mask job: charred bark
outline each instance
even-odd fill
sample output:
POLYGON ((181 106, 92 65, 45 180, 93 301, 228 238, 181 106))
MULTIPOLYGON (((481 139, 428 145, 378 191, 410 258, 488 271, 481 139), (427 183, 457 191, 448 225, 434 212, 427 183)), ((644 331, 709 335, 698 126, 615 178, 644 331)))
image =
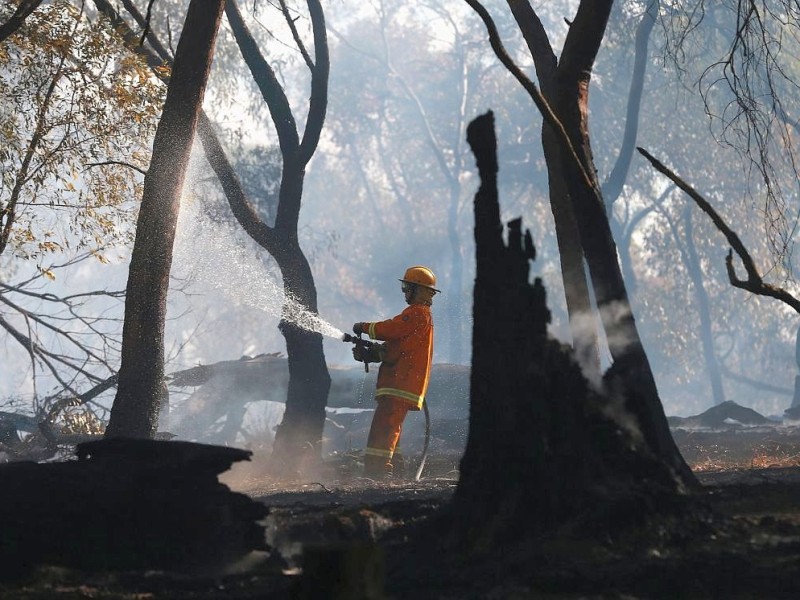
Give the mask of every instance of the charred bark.
POLYGON ((163 390, 164 363, 164 324, 173 245, 182 188, 213 55, 216 38, 225 2, 216 0, 211 4, 193 0, 188 9, 183 33, 179 42, 161 120, 155 135, 151 164, 144 181, 144 188, 128 279, 119 384, 106 434, 110 437, 153 438, 158 424, 159 401, 163 390))
POLYGON ((580 241, 589 269, 596 302, 614 363, 604 377, 610 394, 623 398, 626 411, 635 417, 638 433, 654 453, 665 460, 687 485, 696 485, 696 480, 672 439, 649 361, 638 332, 619 262, 617 249, 605 209, 593 159, 588 122, 588 96, 592 68, 603 37, 612 2, 605 0, 594 2, 581 2, 567 38, 559 62, 556 113, 563 125, 577 154, 577 162, 563 155, 567 185, 580 235, 580 241), (583 172, 589 176, 589 182, 582 176, 583 172))
POLYGON ((461 464, 459 484, 451 507, 455 523, 463 524, 454 533, 456 539, 480 551, 552 528, 610 502, 656 494, 678 495, 682 481, 671 467, 669 456, 657 456, 637 433, 625 427, 625 408, 616 416, 609 412, 610 399, 589 386, 567 348, 546 335, 550 317, 541 280, 529 281, 529 265, 535 254, 529 232, 523 234, 520 219, 508 224, 508 240, 504 243, 496 185, 497 165, 492 113, 472 121, 467 132, 482 182, 475 198, 475 231, 477 267, 475 287, 469 438, 461 464))
MULTIPOLYGON (((484 20, 494 53, 526 90, 559 140, 561 165, 579 235, 579 241, 590 272, 596 303, 614 364, 604 376, 604 381, 614 398, 623 398, 626 410, 636 421, 636 435, 645 441, 653 453, 665 460, 686 485, 695 486, 697 482, 672 439, 649 362, 637 330, 617 256, 617 251, 606 214, 593 162, 588 127, 588 92, 593 64, 603 37, 612 2, 608 0, 580 2, 576 16, 570 27, 557 69, 553 93, 557 109, 552 108, 537 87, 519 68, 504 49, 496 27, 487 11, 478 0, 465 0, 484 20)), ((546 45, 541 27, 536 30, 524 27, 529 17, 537 20, 534 11, 528 7, 528 12, 514 13, 532 51, 539 52, 538 44, 546 45)), ((512 8, 524 7, 527 3, 513 3, 512 8)), ((544 61, 547 70, 553 68, 544 61)))
MULTIPOLYGON (((546 120, 542 127, 542 143, 548 174, 549 195, 551 211, 553 215, 566 301, 573 343, 577 358, 586 371, 600 377, 600 356, 597 330, 592 315, 593 311, 578 228, 567 186, 561 147, 558 134, 546 120)), ((529 49, 541 87, 542 96, 552 106, 557 102, 556 95, 558 87, 558 60, 549 42, 543 25, 530 5, 525 2, 509 2, 509 6, 529 49)))

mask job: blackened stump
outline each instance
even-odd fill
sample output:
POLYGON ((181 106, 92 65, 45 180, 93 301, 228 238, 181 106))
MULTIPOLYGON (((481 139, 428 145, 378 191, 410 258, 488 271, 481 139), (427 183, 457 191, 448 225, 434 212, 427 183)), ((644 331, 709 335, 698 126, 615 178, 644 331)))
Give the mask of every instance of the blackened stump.
POLYGON ((523 234, 520 219, 508 223, 507 243, 503 236, 496 183, 498 169, 492 112, 474 119, 466 133, 475 156, 482 183, 475 197, 476 280, 474 291, 473 353, 471 379, 469 439, 461 464, 460 479, 452 505, 453 541, 480 553, 512 541, 522 541, 594 510, 610 515, 609 506, 625 506, 653 495, 677 496, 681 490, 680 480, 658 455, 609 411, 610 398, 590 387, 568 348, 546 336, 550 316, 541 279, 529 280, 529 266, 536 253, 528 231, 523 234))

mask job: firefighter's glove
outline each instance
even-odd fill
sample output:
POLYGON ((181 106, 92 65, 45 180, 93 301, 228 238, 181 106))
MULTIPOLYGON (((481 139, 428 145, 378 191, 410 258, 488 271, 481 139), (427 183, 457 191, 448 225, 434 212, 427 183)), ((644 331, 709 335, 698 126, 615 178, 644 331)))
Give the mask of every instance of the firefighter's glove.
POLYGON ((362 345, 355 345, 352 350, 354 359, 359 362, 374 363, 378 363, 383 361, 385 350, 383 344, 376 344, 369 347, 365 347, 362 345))
POLYGON ((360 322, 358 322, 354 324, 352 329, 354 333, 358 336, 362 335, 364 332, 364 324, 360 322))

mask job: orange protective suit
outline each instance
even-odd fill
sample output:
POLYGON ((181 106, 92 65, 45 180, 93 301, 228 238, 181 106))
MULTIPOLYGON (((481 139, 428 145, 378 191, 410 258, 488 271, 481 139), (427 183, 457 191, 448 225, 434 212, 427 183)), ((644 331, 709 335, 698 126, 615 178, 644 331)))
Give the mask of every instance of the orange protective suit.
POLYGON ((433 325, 430 306, 423 304, 411 304, 400 314, 389 320, 362 324, 370 338, 385 341, 385 356, 378 373, 376 395, 378 406, 372 422, 365 454, 365 472, 376 475, 391 470, 391 460, 398 442, 406 414, 409 410, 416 411, 421 410, 429 380, 433 351, 433 325))

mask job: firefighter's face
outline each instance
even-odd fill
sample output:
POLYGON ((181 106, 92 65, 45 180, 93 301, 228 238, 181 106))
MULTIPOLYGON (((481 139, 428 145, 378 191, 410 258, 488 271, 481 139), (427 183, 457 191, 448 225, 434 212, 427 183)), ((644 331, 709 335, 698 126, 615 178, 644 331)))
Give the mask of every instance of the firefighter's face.
POLYGON ((415 295, 416 285, 405 282, 401 282, 401 289, 405 297, 405 301, 409 304, 411 304, 415 295))

